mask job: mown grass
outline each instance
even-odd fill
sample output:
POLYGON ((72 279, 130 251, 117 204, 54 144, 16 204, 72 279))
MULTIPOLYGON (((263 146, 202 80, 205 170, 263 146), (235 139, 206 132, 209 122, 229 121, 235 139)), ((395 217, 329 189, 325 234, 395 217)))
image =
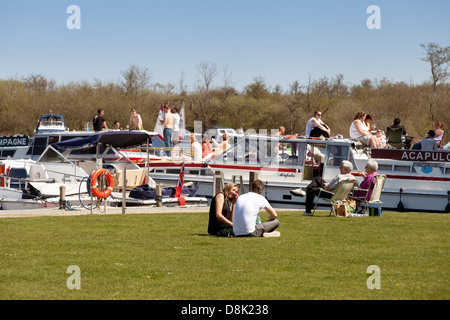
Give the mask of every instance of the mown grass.
POLYGON ((350 299, 450 299, 449 215, 445 214, 384 212, 381 218, 372 217, 351 219, 327 217, 323 211, 316 217, 302 217, 299 212, 279 212, 281 238, 220 238, 206 235, 207 213, 180 213, 70 216, 66 217, 45 217, 0 219, 0 299, 148 299, 171 300, 198 299, 202 300, 233 299, 253 300, 350 299), (69 290, 66 284, 69 275, 66 271, 69 265, 77 265, 81 271, 81 289, 69 290), (368 289, 367 280, 371 273, 367 273, 367 268, 372 265, 379 266, 381 274, 381 289, 368 289))

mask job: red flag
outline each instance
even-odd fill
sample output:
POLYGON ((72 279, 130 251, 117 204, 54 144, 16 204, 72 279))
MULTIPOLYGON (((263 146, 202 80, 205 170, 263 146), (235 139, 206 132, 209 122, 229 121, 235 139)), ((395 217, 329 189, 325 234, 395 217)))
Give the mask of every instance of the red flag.
POLYGON ((182 188, 184 184, 184 178, 185 170, 184 161, 181 169, 178 182, 176 188, 175 196, 178 198, 181 196, 182 188))

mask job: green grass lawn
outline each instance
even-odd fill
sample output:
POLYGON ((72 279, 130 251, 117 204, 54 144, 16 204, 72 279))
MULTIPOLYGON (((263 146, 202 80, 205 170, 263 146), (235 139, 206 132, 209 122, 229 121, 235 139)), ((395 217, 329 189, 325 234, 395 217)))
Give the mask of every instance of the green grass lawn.
POLYGON ((304 217, 298 212, 279 212, 281 238, 220 238, 207 235, 207 213, 179 213, 69 216, 0 219, 0 299, 209 299, 270 300, 329 299, 450 299, 450 262, 449 229, 450 215, 446 214, 383 212, 382 217, 354 218, 350 219, 329 217, 323 212, 314 217, 304 217), (67 279, 72 275, 66 272, 69 265, 79 266, 81 273, 81 289, 67 289, 67 279), (374 265, 380 268, 381 289, 369 289, 367 267, 374 265))

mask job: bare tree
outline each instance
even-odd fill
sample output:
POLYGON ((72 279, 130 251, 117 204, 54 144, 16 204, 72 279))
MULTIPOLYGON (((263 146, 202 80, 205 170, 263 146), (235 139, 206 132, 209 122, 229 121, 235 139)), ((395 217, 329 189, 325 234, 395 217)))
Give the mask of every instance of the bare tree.
POLYGON ((210 89, 211 83, 216 76, 218 75, 218 71, 217 66, 215 63, 210 63, 203 61, 196 66, 197 72, 198 70, 198 75, 203 83, 203 88, 207 93, 210 89))
POLYGON ((285 95, 286 99, 285 105, 288 111, 289 117, 289 129, 291 134, 294 133, 295 122, 298 111, 302 104, 302 100, 303 94, 301 90, 301 86, 298 81, 294 81, 290 86, 289 90, 287 95, 285 95))
POLYGON ((150 82, 151 78, 150 72, 149 72, 148 68, 141 68, 135 65, 131 65, 126 71, 122 71, 121 73, 124 79, 121 85, 126 95, 130 97, 133 103, 137 103, 138 95, 141 93, 147 88, 150 82))
POLYGON ((430 63, 430 66, 432 78, 432 82, 433 96, 432 100, 430 104, 430 112, 431 120, 434 121, 435 119, 435 114, 434 110, 437 106, 437 89, 438 83, 443 83, 448 77, 448 73, 447 69, 450 62, 450 46, 442 47, 435 43, 430 42, 427 45, 423 44, 419 45, 426 50, 425 56, 422 60, 430 63))

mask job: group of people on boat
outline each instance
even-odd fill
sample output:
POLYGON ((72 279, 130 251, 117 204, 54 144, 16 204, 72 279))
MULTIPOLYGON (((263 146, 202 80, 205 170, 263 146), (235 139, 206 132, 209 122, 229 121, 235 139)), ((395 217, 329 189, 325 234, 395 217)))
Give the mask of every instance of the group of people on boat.
POLYGON ((213 159, 223 153, 229 146, 229 137, 225 132, 222 136, 222 141, 219 143, 213 136, 211 140, 212 144, 207 140, 202 140, 201 145, 193 133, 190 136, 191 153, 193 161, 205 161, 209 159, 213 159))
MULTIPOLYGON (((103 108, 99 108, 97 111, 97 115, 93 118, 93 127, 94 131, 99 132, 103 130, 109 130, 105 116, 105 112, 103 108)), ((137 108, 132 108, 129 122, 127 127, 132 130, 133 126, 135 130, 143 130, 143 124, 141 116, 137 112, 137 108)), ((117 131, 121 130, 119 121, 115 120, 113 123, 113 131, 117 131)))
MULTIPOLYGON (((373 148, 393 148, 389 143, 389 139, 382 130, 376 128, 373 122, 374 116, 361 111, 355 115, 349 128, 349 138, 354 141, 358 142, 365 146, 373 148)), ((434 124, 434 128, 428 132, 423 140, 414 144, 412 148, 418 150, 436 150, 442 147, 444 134, 444 123, 437 120, 434 124)), ((316 110, 312 118, 309 119, 306 124, 305 137, 319 138, 318 137, 330 138, 331 132, 330 127, 322 121, 322 111, 316 110)), ((404 149, 410 149, 413 138, 409 136, 404 126, 400 124, 401 122, 400 118, 395 118, 392 125, 386 129, 400 130, 404 149)))

